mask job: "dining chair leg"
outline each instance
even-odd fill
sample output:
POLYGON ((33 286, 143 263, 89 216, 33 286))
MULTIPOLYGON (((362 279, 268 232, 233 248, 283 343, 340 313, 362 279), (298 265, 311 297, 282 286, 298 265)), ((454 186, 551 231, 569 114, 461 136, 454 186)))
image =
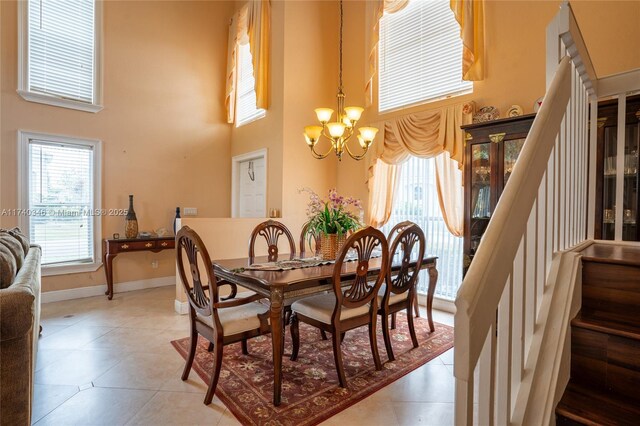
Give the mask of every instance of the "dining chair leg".
POLYGON ((340 342, 342 345, 343 340, 344 341, 346 334, 346 332, 342 332, 340 335, 340 342))
POLYGON ((189 352, 183 372, 181 379, 184 381, 187 380, 192 366, 195 355, 198 339, 198 333, 193 328, 191 334, 191 335, 189 352))
POLYGON ((394 330, 396 329, 396 313, 394 313, 390 315, 392 315, 391 324, 391 329, 394 330))
POLYGON ((420 317, 419 305, 418 300, 418 295, 417 290, 414 297, 414 307, 415 317, 420 317))
POLYGON ((242 350, 242 354, 244 355, 248 355, 248 344, 247 339, 243 339, 241 342, 242 350))
POLYGON ((208 352, 212 352, 214 347, 214 346, 213 342, 209 342, 209 344, 207 350, 208 352))
POLYGON ((299 349, 299 321, 296 314, 292 313, 290 321, 290 330, 292 341, 292 353, 289 360, 295 361, 297 360, 299 349))
POLYGON ((377 312, 368 326, 369 328, 369 334, 372 353, 374 360, 376 370, 382 370, 382 364, 380 360, 377 344, 376 326, 377 312))
POLYGON ((328 340, 326 333, 324 330, 320 330, 321 338, 323 340, 328 340))
POLYGON ((341 343, 340 336, 342 335, 335 330, 332 333, 332 337, 334 357, 340 385, 341 387, 345 388, 347 387, 346 376, 344 370, 342 359, 341 348, 341 343))
POLYGON ((410 303, 408 307, 407 305, 407 316, 408 326, 411 338, 413 345, 414 348, 417 348, 419 345, 416 334, 414 324, 414 319, 412 315, 412 307, 410 303))
POLYGON ((389 315, 382 314, 382 329, 386 350, 389 361, 393 361, 395 360, 392 347, 391 345, 389 325, 389 315))
POLYGON ((218 341, 214 344, 215 349, 214 353, 213 370, 209 385, 205 396, 204 403, 205 405, 209 405, 213 398, 217 384, 220 374, 223 356, 223 343, 221 338, 216 340, 218 341))

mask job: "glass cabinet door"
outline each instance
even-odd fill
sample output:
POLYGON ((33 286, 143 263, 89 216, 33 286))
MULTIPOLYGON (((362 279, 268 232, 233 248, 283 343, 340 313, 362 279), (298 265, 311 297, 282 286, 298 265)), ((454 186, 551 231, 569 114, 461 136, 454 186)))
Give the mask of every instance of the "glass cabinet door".
POLYGON ((525 139, 521 138, 522 139, 504 140, 504 157, 503 161, 504 175, 504 179, 503 184, 506 185, 509 178, 512 172, 523 146, 525 139))
POLYGON ((617 131, 617 126, 606 126, 604 129, 604 144, 603 193, 602 199, 603 205, 603 209, 602 240, 613 240, 615 236, 615 217, 616 177, 617 131))
POLYGON ((624 137, 624 141, 618 148, 618 113, 617 100, 615 105, 610 103, 603 105, 604 115, 598 119, 606 124, 599 131, 598 137, 602 144, 602 212, 602 227, 601 238, 607 240, 614 240, 616 236, 616 223, 621 234, 616 237, 626 241, 640 241, 640 232, 638 227, 640 204, 638 192, 640 182, 639 163, 638 157, 640 152, 640 96, 627 97, 626 107, 624 137), (617 185, 621 185, 622 197, 617 199, 617 185))
POLYGON ((624 198, 623 203, 624 207, 623 214, 623 231, 622 240, 635 241, 639 240, 638 229, 638 174, 639 135, 638 130, 638 124, 627 124, 625 130, 624 177, 624 186, 623 190, 624 198))
POLYGON ((474 254, 480 242, 480 240, 487 226, 492 213, 491 196, 491 143, 479 143, 471 147, 471 203, 470 237, 470 253, 474 254))

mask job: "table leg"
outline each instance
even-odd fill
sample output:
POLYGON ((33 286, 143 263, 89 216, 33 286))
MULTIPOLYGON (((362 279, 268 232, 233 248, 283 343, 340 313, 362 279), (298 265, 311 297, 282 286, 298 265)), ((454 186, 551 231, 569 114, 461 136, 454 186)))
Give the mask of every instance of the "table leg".
MULTIPOLYGON (((415 317, 420 317, 418 298, 418 293, 419 292, 415 291, 414 304, 414 309, 415 317)), ((420 276, 416 277, 416 283, 415 285, 417 289, 419 282, 419 277, 420 276)))
POLYGON ((279 287, 275 287, 271 289, 270 306, 270 314, 273 358, 274 370, 274 387, 273 400, 274 406, 279 406, 281 402, 282 372, 283 350, 283 342, 284 338, 283 331, 283 288, 279 287))
POLYGON ((105 293, 110 301, 113 297, 113 274, 112 263, 115 256, 114 254, 105 254, 104 266, 107 283, 107 290, 105 293))
POLYGON ((432 317, 432 308, 434 295, 437 281, 438 277, 438 272, 435 266, 429 268, 429 284, 427 298, 427 314, 430 331, 434 332, 435 329, 432 317))

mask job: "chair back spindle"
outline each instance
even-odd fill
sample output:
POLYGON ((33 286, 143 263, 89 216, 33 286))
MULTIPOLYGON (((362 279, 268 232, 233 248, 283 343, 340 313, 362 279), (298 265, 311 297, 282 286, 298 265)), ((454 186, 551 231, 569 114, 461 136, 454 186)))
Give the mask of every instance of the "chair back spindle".
POLYGON ((289 243, 290 251, 290 258, 295 257, 295 243, 291 233, 287 227, 280 222, 272 220, 268 220, 256 226, 251 235, 249 242, 249 256, 251 263, 255 257, 255 246, 257 238, 260 236, 264 238, 268 246, 268 261, 271 262, 278 260, 278 240, 282 235, 286 236, 289 243))
POLYGON ((335 318, 340 318, 341 307, 350 308, 356 308, 371 302, 373 311, 377 311, 377 294, 387 274, 389 253, 386 239, 380 231, 370 226, 351 235, 341 249, 335 263, 333 277, 334 289, 337 301, 333 316, 335 318), (357 254, 357 266, 356 275, 352 282, 343 288, 341 273, 345 258, 350 249, 354 249, 357 254), (371 256, 377 247, 382 251, 381 267, 374 282, 368 273, 371 256))
POLYGON ((401 294, 407 291, 414 292, 415 286, 424 257, 425 247, 425 237, 421 228, 417 225, 411 222, 402 222, 406 224, 394 238, 389 250, 390 256, 389 261, 391 265, 398 256, 401 256, 401 262, 399 271, 392 276, 390 266, 387 272, 385 298, 388 298, 389 292, 396 294, 401 294), (410 267, 412 255, 417 249, 417 255, 415 267, 410 267))
POLYGON ((309 229, 310 222, 306 222, 303 226, 301 231, 299 243, 300 252, 301 258, 306 251, 307 241, 309 242, 309 247, 311 248, 314 255, 317 256, 320 254, 321 245, 320 236, 316 233, 309 229))
POLYGON ((176 251, 178 272, 190 305, 199 314, 205 316, 211 316, 213 313, 213 304, 218 302, 217 286, 210 257, 204 244, 198 234, 189 227, 185 226, 181 228, 176 236, 176 251), (185 262, 185 253, 189 269, 187 274, 185 262), (207 281, 202 283, 204 277, 207 281), (202 266, 204 273, 200 270, 202 266))

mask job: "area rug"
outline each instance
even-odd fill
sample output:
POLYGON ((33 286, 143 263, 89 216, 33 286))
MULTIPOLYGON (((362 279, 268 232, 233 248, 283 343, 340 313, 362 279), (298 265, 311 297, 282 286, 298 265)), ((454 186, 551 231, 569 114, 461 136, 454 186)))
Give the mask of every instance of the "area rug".
MULTIPOLYGON (((388 363, 379 323, 378 328, 378 344, 383 370, 376 372, 370 350, 367 327, 362 327, 347 333, 342 346, 343 361, 349 389, 339 387, 334 363, 331 340, 322 341, 316 328, 300 323, 300 349, 297 362, 290 361, 291 341, 287 331, 283 364, 282 404, 275 408, 272 403, 273 389, 273 370, 271 340, 270 336, 260 336, 249 341, 249 355, 242 355, 240 343, 225 346, 224 357, 216 394, 243 425, 257 425, 308 426, 315 425, 345 409, 428 362, 453 347, 453 328, 436 322, 434 332, 430 334, 427 319, 416 318, 414 323, 420 346, 414 349, 411 342, 405 316, 401 312, 398 316, 397 327, 391 334, 396 361, 388 363)), ((208 341, 200 337, 193 369, 208 385, 213 362, 212 354, 207 351, 208 341)), ((189 348, 189 337, 170 342, 185 359, 189 348)))

